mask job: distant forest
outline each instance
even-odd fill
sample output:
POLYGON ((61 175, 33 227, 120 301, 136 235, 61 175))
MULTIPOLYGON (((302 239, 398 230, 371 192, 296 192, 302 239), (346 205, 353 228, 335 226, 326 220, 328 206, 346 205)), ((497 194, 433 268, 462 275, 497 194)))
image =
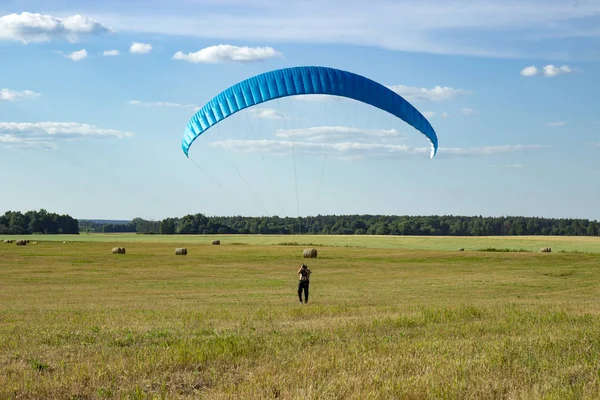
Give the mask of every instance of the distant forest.
POLYGON ((202 214, 195 214, 177 218, 168 218, 158 221, 152 221, 136 218, 128 223, 103 223, 79 220, 81 231, 102 232, 133 232, 143 234, 327 234, 350 235, 414 235, 437 236, 477 236, 500 235, 554 235, 577 236, 600 236, 600 222, 583 219, 565 219, 530 217, 437 216, 336 215, 297 218, 287 217, 209 217, 202 214))
POLYGON ((24 214, 20 212, 7 211, 4 215, 0 216, 0 234, 79 234, 79 224, 77 220, 68 215, 61 215, 54 213, 48 213, 46 210, 42 209, 38 211, 29 211, 24 214))
POLYGON ((295 218, 291 217, 209 217, 202 214, 186 215, 181 218, 168 218, 158 221, 151 221, 139 218, 128 221, 77 220, 68 215, 60 215, 42 210, 25 212, 9 211, 0 217, 0 234, 77 234, 81 232, 101 232, 105 233, 124 232, 143 234, 326 234, 349 235, 405 235, 450 236, 528 235, 600 236, 600 222, 584 219, 565 219, 530 217, 436 216, 337 215, 295 218))

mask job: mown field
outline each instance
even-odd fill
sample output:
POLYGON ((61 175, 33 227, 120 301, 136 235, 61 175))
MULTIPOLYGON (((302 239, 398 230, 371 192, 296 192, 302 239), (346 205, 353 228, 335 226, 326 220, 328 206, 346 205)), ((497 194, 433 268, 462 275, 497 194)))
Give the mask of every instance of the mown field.
MULTIPOLYGON (((161 243, 177 245, 202 244, 209 244, 214 240, 218 239, 224 244, 269 245, 277 245, 285 243, 296 243, 300 245, 372 248, 410 249, 433 250, 446 250, 451 251, 461 248, 468 250, 476 250, 490 248, 536 251, 543 247, 551 247, 553 251, 565 251, 600 252, 600 237, 550 236, 487 236, 479 237, 403 236, 347 235, 145 235, 129 233, 83 233, 79 235, 29 235, 22 237, 35 241, 54 241, 99 242, 112 243, 116 245, 135 242, 144 243, 161 243)), ((19 235, 0 235, 0 241, 4 239, 20 239, 19 235)))
POLYGON ((42 243, 23 246, 0 243, 0 399, 154 399, 223 398, 476 399, 600 399, 600 241, 596 238, 501 238, 269 237, 180 237, 121 235, 93 236, 90 242, 79 238, 41 237, 42 243), (296 285, 302 247, 271 244, 292 242, 321 244, 318 258, 307 261, 313 272, 309 304, 297 304, 296 285), (476 251, 487 247, 532 250, 527 252, 476 251), (185 243, 189 256, 174 256, 174 247, 185 243), (126 255, 112 255, 110 249, 121 244, 127 248, 126 255), (537 249, 552 246, 553 253, 537 253, 537 249), (207 245, 214 238, 221 238, 222 246, 207 245))

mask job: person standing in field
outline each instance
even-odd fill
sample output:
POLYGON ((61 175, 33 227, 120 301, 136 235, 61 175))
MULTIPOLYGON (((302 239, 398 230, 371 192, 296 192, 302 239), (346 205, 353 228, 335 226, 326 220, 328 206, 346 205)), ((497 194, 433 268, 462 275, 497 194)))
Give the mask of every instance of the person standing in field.
POLYGON ((298 291, 299 303, 302 303, 302 293, 304 290, 304 303, 308 303, 310 277, 311 271, 306 264, 302 264, 300 268, 297 273, 299 276, 298 291))

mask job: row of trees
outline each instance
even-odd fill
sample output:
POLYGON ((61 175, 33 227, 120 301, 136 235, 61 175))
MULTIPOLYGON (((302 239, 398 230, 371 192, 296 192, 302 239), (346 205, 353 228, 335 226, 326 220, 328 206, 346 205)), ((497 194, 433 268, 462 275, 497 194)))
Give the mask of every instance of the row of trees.
POLYGON ((42 209, 38 211, 29 211, 24 214, 18 211, 7 211, 4 215, 0 216, 0 234, 32 234, 36 233, 47 234, 79 234, 79 225, 77 220, 68 215, 61 215, 54 213, 48 213, 46 210, 42 209))
POLYGON ((134 232, 146 234, 331 234, 354 235, 415 235, 438 236, 476 236, 499 235, 549 235, 594 236, 600 235, 600 222, 583 219, 564 219, 531 217, 433 216, 333 215, 301 218, 277 217, 208 217, 200 213, 179 218, 168 218, 158 221, 149 221, 138 217, 126 224, 99 224, 92 229, 99 232, 134 232))
POLYGON ((529 217, 435 216, 336 215, 297 218, 283 217, 209 217, 202 214, 189 214, 179 218, 168 218, 158 221, 151 221, 136 217, 132 221, 104 223, 85 220, 79 221, 68 215, 59 215, 42 209, 38 211, 29 211, 25 213, 9 211, 0 217, 0 234, 27 234, 34 233, 57 234, 78 234, 79 230, 95 232, 128 232, 144 234, 331 234, 354 235, 405 235, 452 236, 524 235, 600 236, 600 222, 586 219, 565 219, 529 217))

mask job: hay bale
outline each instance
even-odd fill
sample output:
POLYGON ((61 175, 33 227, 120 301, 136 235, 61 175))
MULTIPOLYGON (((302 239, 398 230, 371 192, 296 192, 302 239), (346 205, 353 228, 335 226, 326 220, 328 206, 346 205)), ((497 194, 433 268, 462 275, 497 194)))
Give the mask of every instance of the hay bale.
POLYGON ((464 248, 459 248, 457 251, 461 252, 464 251, 464 248))
POLYGON ((21 245, 25 245, 29 242, 25 240, 17 240, 16 243, 16 245, 21 246, 21 245))
POLYGON ((175 251, 175 255, 187 255, 187 248, 176 248, 175 251))
POLYGON ((213 240, 212 243, 212 245, 220 245, 220 240, 213 240))
POLYGON ((548 252, 548 253, 551 252, 551 248, 547 247, 543 248, 541 248, 540 251, 541 252, 543 253, 548 252))
POLYGON ((317 258, 317 250, 313 248, 314 249, 304 249, 303 252, 303 258, 317 258))
POLYGON ((124 247, 116 247, 112 248, 112 254, 125 254, 126 252, 124 247))

